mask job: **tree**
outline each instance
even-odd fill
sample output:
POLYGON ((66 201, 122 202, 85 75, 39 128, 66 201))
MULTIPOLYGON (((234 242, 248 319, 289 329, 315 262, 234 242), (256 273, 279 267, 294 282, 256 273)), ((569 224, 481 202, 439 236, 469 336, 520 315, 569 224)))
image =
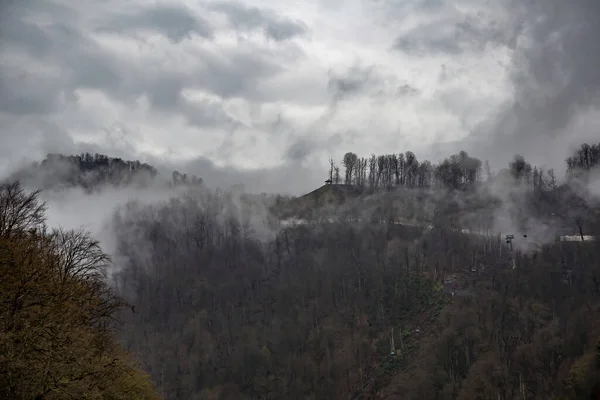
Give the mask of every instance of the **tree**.
POLYGON ((130 356, 119 347, 114 338, 114 316, 123 303, 105 283, 105 275, 109 260, 97 243, 85 232, 55 230, 48 233, 44 221, 44 204, 38 201, 38 192, 26 193, 18 183, 0 186, 0 302, 5 306, 0 311, 0 397, 14 399, 75 399, 92 398, 115 399, 153 399, 157 397, 146 375, 139 370, 130 356))
POLYGON ((556 190, 557 186, 557 180, 554 171, 554 169, 549 169, 547 173, 547 179, 546 186, 550 189, 548 190, 552 191, 556 190))
POLYGON ((329 162, 330 166, 329 175, 329 179, 332 183, 334 180, 334 176, 335 164, 333 159, 330 159, 329 162))
POLYGON ((11 238, 16 235, 28 232, 39 230, 45 226, 45 217, 46 205, 37 201, 40 191, 35 191, 30 193, 26 193, 18 182, 0 186, 0 237, 11 238))
POLYGON ((414 153, 408 150, 405 154, 406 181, 405 184, 410 187, 414 186, 415 177, 415 173, 418 167, 419 163, 414 153))
POLYGON ((490 165, 488 160, 485 160, 484 166, 484 170, 486 175, 486 181, 490 181, 492 177, 492 174, 490 165))
POLYGON ((523 183, 531 183, 531 178, 532 168, 530 164, 526 162, 523 156, 519 155, 515 155, 514 159, 509 165, 509 169, 512 176, 516 181, 523 183))
POLYGON ((368 162, 368 170, 369 168, 368 176, 369 186, 373 188, 374 187, 376 186, 376 178, 377 174, 376 170, 377 162, 377 156, 374 154, 372 154, 368 162))
POLYGON ((345 169, 345 184, 349 185, 352 184, 352 179, 354 175, 356 165, 358 160, 358 156, 355 153, 349 152, 344 155, 343 160, 343 165, 345 169))
POLYGON ((334 167, 333 180, 335 184, 339 184, 340 182, 340 174, 339 167, 337 166, 334 167))

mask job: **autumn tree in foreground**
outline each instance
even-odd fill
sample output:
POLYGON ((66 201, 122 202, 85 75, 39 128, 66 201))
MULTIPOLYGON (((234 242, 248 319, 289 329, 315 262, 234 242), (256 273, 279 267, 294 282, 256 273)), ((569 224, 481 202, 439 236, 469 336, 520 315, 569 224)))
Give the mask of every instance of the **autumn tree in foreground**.
POLYGON ((39 192, 28 193, 17 183, 0 185, 0 398, 48 400, 57 399, 152 399, 157 397, 147 376, 138 369, 129 355, 121 349, 113 338, 114 314, 123 304, 111 291, 104 279, 109 260, 94 240, 84 231, 48 231, 45 222, 45 205, 38 200, 39 192))

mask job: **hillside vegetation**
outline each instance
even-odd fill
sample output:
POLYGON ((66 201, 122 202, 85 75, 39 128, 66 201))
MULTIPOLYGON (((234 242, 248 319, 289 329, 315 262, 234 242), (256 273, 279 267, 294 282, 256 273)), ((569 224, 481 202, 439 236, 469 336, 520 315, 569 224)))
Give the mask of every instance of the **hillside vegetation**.
POLYGON ((131 356, 120 347, 114 338, 116 313, 123 303, 105 283, 108 259, 96 242, 84 232, 60 231, 47 231, 44 220, 44 205, 37 201, 37 192, 27 193, 17 184, 0 186, 0 299, 2 306, 0 310, 0 398, 13 400, 96 399, 158 399, 146 374, 139 370, 131 356))
POLYGON ((308 194, 273 206, 273 212, 281 218, 297 218, 315 220, 334 217, 377 221, 388 220, 421 225, 453 226, 478 231, 500 230, 507 227, 506 221, 511 220, 510 228, 534 231, 540 223, 554 231, 569 232, 576 218, 579 222, 593 220, 600 205, 600 144, 592 145, 584 144, 566 159, 566 181, 561 183, 553 171, 533 166, 520 156, 516 155, 506 168, 493 175, 488 164, 463 152, 453 155, 436 165, 426 160, 420 162, 413 152, 359 158, 355 153, 347 153, 343 159, 345 179, 341 178, 339 167, 331 160, 330 177, 327 184, 308 194))
MULTIPOLYGON (((454 190, 436 183, 428 187, 369 188, 356 185, 328 185, 299 198, 274 204, 292 216, 336 217, 332 223, 302 225, 258 233, 262 226, 252 222, 248 200, 231 193, 204 191, 152 206, 132 203, 118 211, 113 222, 120 246, 118 256, 125 261, 115 279, 116 288, 136 304, 136 314, 125 313, 126 328, 121 339, 138 356, 166 399, 359 399, 587 399, 598 391, 600 330, 600 294, 598 285, 600 242, 555 242, 552 235, 542 236, 544 230, 595 233, 600 222, 591 194, 578 185, 590 181, 592 171, 574 168, 578 177, 561 182, 531 185, 526 173, 520 173, 518 157, 505 173, 454 190), (481 236, 458 233, 454 227, 465 222, 482 229, 494 226, 498 215, 523 224, 513 229, 534 229, 537 222, 544 228, 529 232, 542 238, 535 251, 513 251, 502 235, 481 236), (345 218, 355 211, 373 217, 369 204, 384 215, 401 211, 434 222, 429 230, 345 218), (567 198, 571 208, 558 203, 567 198)), ((523 239, 519 233, 512 244, 516 250, 523 239)))
POLYGON ((376 157, 370 174, 367 162, 346 154, 343 183, 338 168, 332 163, 332 183, 296 199, 273 198, 191 186, 185 195, 155 204, 133 201, 117 209, 111 221, 116 247, 114 272, 108 280, 112 289, 134 308, 121 308, 118 340, 148 374, 163 399, 449 399, 587 399, 600 397, 600 241, 556 242, 557 234, 598 235, 600 226, 595 184, 600 146, 583 146, 568 159, 568 175, 563 181, 529 164, 517 155, 504 171, 484 177, 483 164, 462 152, 437 165, 394 156, 376 157), (315 223, 286 227, 278 224, 278 218, 311 218, 315 223), (463 226, 486 235, 461 233, 463 226), (385 223, 381 220, 413 222, 407 225, 385 223), (533 237, 534 247, 521 246, 533 237), (514 233, 513 241, 504 239, 507 233, 514 233))

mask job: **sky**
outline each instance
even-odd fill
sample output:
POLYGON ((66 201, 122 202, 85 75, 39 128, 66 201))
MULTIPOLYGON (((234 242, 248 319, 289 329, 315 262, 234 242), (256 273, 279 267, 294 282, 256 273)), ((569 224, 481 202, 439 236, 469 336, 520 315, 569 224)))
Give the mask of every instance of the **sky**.
POLYGON ((299 1, 251 0, 243 1, 193 0, 146 1, 138 0, 5 0, 0 5, 0 174, 22 163, 41 159, 47 152, 76 153, 88 151, 149 162, 161 168, 196 174, 213 186, 240 183, 257 191, 300 193, 320 185, 327 176, 328 159, 340 160, 347 150, 364 156, 409 150, 434 161, 461 149, 501 167, 517 152, 536 164, 559 169, 567 153, 584 141, 600 142, 600 51, 595 40, 600 36, 600 3, 596 0, 494 0, 309 0, 299 1))

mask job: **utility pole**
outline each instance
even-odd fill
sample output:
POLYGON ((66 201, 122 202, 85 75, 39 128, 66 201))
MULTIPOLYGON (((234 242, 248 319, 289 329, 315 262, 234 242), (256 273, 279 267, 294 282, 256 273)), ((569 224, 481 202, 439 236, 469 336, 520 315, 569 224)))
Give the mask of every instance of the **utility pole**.
POLYGON ((512 240, 514 239, 514 235, 506 235, 505 237, 506 243, 510 245, 510 249, 512 253, 513 249, 512 240))
POLYGON ((505 239, 507 244, 509 244, 510 248, 511 256, 512 261, 513 269, 516 269, 516 264, 514 256, 512 240, 514 239, 514 235, 506 235, 505 239))

